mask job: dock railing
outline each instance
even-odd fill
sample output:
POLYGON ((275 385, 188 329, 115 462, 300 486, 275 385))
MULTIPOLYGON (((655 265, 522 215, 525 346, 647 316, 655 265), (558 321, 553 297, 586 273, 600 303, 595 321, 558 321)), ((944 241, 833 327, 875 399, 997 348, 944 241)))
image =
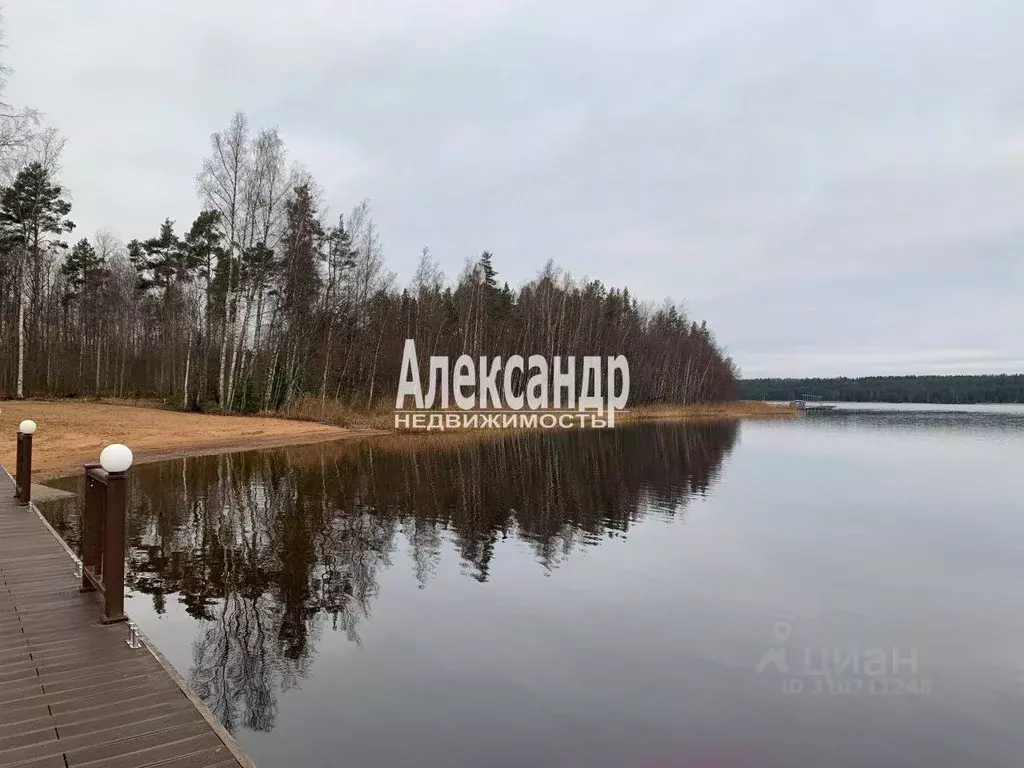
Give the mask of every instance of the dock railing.
POLYGON ((23 420, 19 425, 17 440, 15 475, 15 496, 19 501, 19 505, 28 506, 31 502, 32 443, 32 436, 36 429, 36 422, 29 420, 23 420))
MULTIPOLYGON (((85 464, 85 493, 84 506, 80 519, 79 555, 81 562, 81 592, 99 591, 104 597, 101 621, 106 624, 128 621, 124 612, 126 523, 126 473, 134 460, 131 451, 125 445, 113 444, 101 451, 100 462, 85 464)), ((18 425, 14 495, 20 506, 31 506, 32 439, 37 427, 35 421, 25 420, 18 425)))
POLYGON ((13 658, 24 653, 28 661, 13 661, 12 672, 21 675, 21 665, 35 666, 34 675, 9 677, 0 672, 0 726, 15 740, 0 738, 0 765, 158 765, 256 768, 253 762, 181 675, 125 615, 126 475, 134 460, 131 451, 123 445, 106 446, 98 463, 83 465, 86 483, 78 557, 31 501, 31 437, 36 424, 22 422, 18 435, 17 479, 0 467, 0 483, 11 483, 0 498, 0 573, 9 579, 0 609, 0 646, 4 637, 18 638, 18 647, 3 651, 13 658), (132 708, 143 692, 175 712, 157 718, 152 707, 132 708), (97 621, 95 600, 86 595, 71 597, 75 591, 103 593, 103 611, 97 621), (126 621, 128 646, 136 653, 125 653, 119 631, 108 625, 126 621), (79 566, 75 574, 55 564, 63 551, 79 566), (74 652, 76 662, 56 663, 48 655, 74 652), (103 708, 101 714, 116 711, 116 728, 94 712, 93 706, 103 708), (4 716, 9 703, 15 710, 9 727, 4 716), (176 706, 184 694, 194 711, 176 706), (39 688, 37 693, 26 687, 30 678, 39 688), (43 649, 38 659, 31 655, 36 646, 43 649), (52 610, 46 604, 53 599, 60 601, 52 610))
POLYGON ((103 449, 99 463, 85 464, 85 498, 80 523, 81 592, 100 591, 104 597, 102 623, 109 624, 128 620, 124 610, 126 522, 126 473, 132 462, 132 453, 126 446, 115 444, 103 449))

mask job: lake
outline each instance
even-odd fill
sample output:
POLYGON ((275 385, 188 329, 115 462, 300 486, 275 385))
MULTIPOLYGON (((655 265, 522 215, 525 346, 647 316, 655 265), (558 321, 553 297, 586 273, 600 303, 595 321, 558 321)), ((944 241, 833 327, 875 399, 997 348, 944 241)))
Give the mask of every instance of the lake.
MULTIPOLYGON (((187 459, 137 467, 130 472, 128 611, 261 766, 445 766, 791 768, 890 766, 1005 768, 1022 764, 1024 689, 1024 408, 920 409, 850 408, 783 421, 687 425, 646 424, 598 431, 516 435, 476 443, 463 435, 393 438, 187 459)), ((78 500, 48 504, 43 511, 65 538, 76 540, 78 500)))

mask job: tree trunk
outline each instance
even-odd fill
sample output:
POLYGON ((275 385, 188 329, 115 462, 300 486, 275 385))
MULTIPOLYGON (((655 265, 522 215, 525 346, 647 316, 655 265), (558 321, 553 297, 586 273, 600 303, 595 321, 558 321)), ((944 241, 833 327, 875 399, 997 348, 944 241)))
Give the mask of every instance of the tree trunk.
POLYGON ((227 389, 229 410, 234 399, 234 391, 236 375, 240 362, 240 356, 250 317, 252 305, 252 294, 244 299, 246 305, 242 323, 238 330, 238 336, 234 343, 229 370, 228 384, 227 389))
POLYGON ((191 362, 192 342, 191 333, 189 333, 188 346, 184 377, 184 387, 183 407, 187 410, 189 407, 189 379, 191 362))
POLYGON ((329 323, 325 349, 325 360, 323 370, 321 390, 321 416, 322 418, 325 410, 327 381, 329 366, 333 325, 329 323))
POLYGON ((97 334, 96 341, 96 359, 95 382, 95 395, 98 400, 100 396, 101 368, 101 360, 102 340, 98 332, 97 334))
POLYGON ((380 348, 385 329, 390 318, 390 314, 386 314, 381 326, 381 330, 377 340, 370 379, 370 384, 368 400, 368 407, 372 408, 376 375, 380 348))
POLYGON ((226 392, 225 388, 226 378, 227 349, 229 336, 233 336, 233 325, 230 321, 231 315, 231 285, 233 278, 234 259, 229 255, 227 282, 225 290, 225 302, 224 325, 220 351, 218 393, 221 410, 226 412, 230 410, 230 404, 226 399, 226 392))
POLYGON ((25 346, 25 327, 24 294, 23 279, 19 281, 18 302, 18 353, 16 387, 16 399, 24 399, 24 368, 25 346))

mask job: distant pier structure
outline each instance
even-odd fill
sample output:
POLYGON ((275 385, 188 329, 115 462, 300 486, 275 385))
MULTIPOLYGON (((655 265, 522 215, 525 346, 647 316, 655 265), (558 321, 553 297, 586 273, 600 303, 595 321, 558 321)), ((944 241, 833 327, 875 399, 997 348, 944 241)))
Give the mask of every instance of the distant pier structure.
POLYGON ((836 404, 825 404, 821 396, 811 395, 801 395, 801 399, 791 401, 790 405, 802 411, 830 411, 836 408, 836 404))

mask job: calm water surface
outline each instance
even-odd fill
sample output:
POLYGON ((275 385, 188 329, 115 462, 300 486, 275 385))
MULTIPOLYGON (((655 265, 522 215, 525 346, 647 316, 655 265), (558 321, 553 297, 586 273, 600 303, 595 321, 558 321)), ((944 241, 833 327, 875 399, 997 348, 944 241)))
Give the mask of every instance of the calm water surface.
MULTIPOLYGON (((960 411, 855 410, 809 415, 796 421, 703 426, 636 426, 605 433, 535 435, 475 444, 441 437, 307 447, 175 461, 133 469, 130 488, 129 611, 261 766, 474 766, 791 767, 939 766, 1007 768, 1024 764, 1024 407, 960 411)), ((77 501, 50 505, 47 516, 68 539, 77 539, 77 501)))

